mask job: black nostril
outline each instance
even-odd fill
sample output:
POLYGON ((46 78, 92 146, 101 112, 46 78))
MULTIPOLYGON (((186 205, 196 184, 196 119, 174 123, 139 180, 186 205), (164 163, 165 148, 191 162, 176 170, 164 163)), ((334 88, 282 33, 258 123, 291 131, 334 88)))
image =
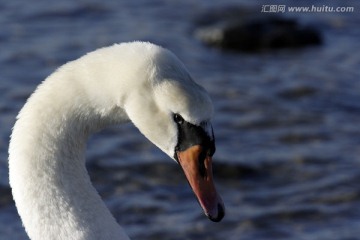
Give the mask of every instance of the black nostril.
POLYGON ((206 178, 207 174, 206 172, 205 163, 206 155, 207 155, 206 151, 201 151, 200 155, 199 153, 198 161, 198 165, 199 163, 198 167, 200 175, 204 178, 206 178))

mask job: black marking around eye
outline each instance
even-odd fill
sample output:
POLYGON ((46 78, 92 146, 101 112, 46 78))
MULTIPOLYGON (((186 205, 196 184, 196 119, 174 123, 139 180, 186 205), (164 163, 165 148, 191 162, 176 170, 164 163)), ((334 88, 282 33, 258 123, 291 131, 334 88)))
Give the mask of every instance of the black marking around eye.
POLYGON ((175 159, 177 159, 176 151, 184 151, 190 147, 197 145, 201 145, 203 149, 202 160, 208 155, 212 156, 215 151, 215 141, 214 136, 212 131, 212 136, 209 136, 207 132, 204 129, 204 123, 199 126, 192 124, 186 121, 178 114, 174 114, 174 121, 176 122, 178 130, 178 140, 177 144, 175 148, 175 159), (181 117, 182 121, 179 121, 181 117))
POLYGON ((184 122, 184 120, 181 115, 177 114, 174 114, 174 118, 173 116, 175 122, 178 124, 183 124, 184 122))

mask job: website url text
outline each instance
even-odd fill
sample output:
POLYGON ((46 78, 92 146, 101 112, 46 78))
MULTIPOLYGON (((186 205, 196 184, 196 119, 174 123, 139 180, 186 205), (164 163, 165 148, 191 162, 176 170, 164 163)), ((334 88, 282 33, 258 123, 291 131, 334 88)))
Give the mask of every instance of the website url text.
POLYGON ((280 13, 291 12, 318 13, 327 13, 340 12, 338 13, 354 12, 354 7, 347 6, 341 7, 334 7, 325 5, 319 6, 311 5, 313 6, 296 6, 276 5, 262 5, 261 12, 268 13, 280 13))

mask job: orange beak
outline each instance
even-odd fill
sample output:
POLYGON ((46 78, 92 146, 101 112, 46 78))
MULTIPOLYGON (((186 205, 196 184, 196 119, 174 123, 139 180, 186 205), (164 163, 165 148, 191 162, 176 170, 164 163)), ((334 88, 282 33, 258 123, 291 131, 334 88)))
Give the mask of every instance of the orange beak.
POLYGON ((201 145, 195 145, 183 151, 176 152, 178 160, 183 170, 190 185, 206 215, 207 215, 209 219, 215 222, 221 221, 225 214, 225 210, 223 202, 221 198, 216 191, 215 186, 213 181, 212 166, 212 160, 211 156, 206 155, 202 160, 202 150, 203 150, 201 145))

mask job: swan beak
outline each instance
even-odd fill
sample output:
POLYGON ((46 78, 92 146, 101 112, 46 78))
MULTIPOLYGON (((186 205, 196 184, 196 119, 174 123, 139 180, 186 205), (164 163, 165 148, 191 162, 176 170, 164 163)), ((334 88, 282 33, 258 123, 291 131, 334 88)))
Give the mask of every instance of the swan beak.
POLYGON ((221 198, 216 191, 215 186, 213 181, 212 166, 212 159, 210 155, 203 156, 203 149, 201 145, 195 145, 183 151, 176 152, 178 160, 185 174, 187 179, 197 198, 200 204, 208 218, 212 221, 217 222, 221 221, 225 214, 225 210, 223 202, 221 198))

